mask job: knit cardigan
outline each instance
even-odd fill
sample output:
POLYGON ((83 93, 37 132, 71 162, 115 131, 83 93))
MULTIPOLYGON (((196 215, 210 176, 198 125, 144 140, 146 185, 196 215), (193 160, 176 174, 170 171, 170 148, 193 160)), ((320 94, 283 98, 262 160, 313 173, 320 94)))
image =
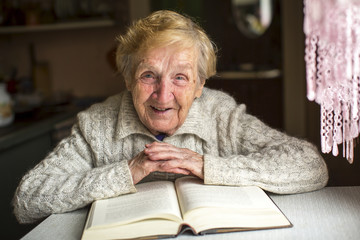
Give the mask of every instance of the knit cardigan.
MULTIPOLYGON (((79 113, 70 136, 62 140, 48 156, 22 178, 13 200, 14 212, 19 222, 30 223, 54 213, 62 213, 83 207, 98 199, 102 199, 137 192, 127 162, 144 149, 147 143, 158 141, 141 122, 132 103, 131 92, 125 91, 79 113)), ((282 194, 296 193, 320 189, 326 185, 328 178, 327 167, 317 149, 310 143, 287 135, 269 127, 253 116, 246 113, 245 105, 237 105, 233 98, 222 92, 204 88, 202 96, 194 101, 183 125, 171 136, 166 137, 163 141, 179 147, 190 149, 204 156, 204 184, 245 186, 256 185, 267 191, 282 194)), ((146 177, 143 181, 156 180, 173 180, 181 175, 155 172, 146 177)))

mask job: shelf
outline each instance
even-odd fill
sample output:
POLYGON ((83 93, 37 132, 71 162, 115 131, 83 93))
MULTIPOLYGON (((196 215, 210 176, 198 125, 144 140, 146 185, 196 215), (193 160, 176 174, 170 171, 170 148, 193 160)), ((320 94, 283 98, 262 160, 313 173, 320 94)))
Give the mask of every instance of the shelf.
POLYGON ((60 23, 48 24, 32 26, 16 26, 4 27, 0 27, 0 34, 7 34, 24 33, 39 32, 54 31, 61 30, 82 29, 88 28, 103 27, 108 27, 116 25, 114 24, 116 23, 112 20, 108 19, 105 19, 101 20, 92 20, 84 21, 72 22, 60 23))
POLYGON ((227 79, 239 80, 240 79, 270 79, 277 78, 281 76, 281 71, 278 69, 271 69, 269 70, 249 71, 226 71, 218 72, 216 76, 214 76, 214 78, 227 79))

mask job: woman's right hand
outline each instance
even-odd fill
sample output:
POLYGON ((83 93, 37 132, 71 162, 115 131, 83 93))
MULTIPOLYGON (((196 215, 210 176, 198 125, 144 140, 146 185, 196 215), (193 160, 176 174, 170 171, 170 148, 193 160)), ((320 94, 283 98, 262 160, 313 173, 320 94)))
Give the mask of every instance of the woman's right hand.
POLYGON ((156 163, 157 162, 149 161, 147 156, 145 155, 144 151, 142 151, 132 159, 128 161, 129 166, 132 176, 134 185, 135 184, 136 184, 153 171, 155 171, 152 169, 156 168, 156 163))
POLYGON ((189 170, 177 167, 169 169, 164 163, 171 159, 152 160, 149 158, 147 154, 146 155, 144 150, 138 154, 132 159, 128 161, 129 166, 132 176, 134 185, 135 184, 136 184, 141 181, 141 180, 152 172, 158 171, 161 172, 179 173, 181 174, 188 175, 191 173, 189 170))

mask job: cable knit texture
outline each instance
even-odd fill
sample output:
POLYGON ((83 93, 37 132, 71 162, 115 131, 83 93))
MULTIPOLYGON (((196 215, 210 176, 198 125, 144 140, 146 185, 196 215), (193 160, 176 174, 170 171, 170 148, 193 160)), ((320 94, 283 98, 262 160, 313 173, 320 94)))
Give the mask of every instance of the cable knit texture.
MULTIPOLYGON (((73 127, 71 135, 61 141, 57 147, 41 162, 24 176, 17 190, 13 201, 15 215, 20 223, 30 223, 54 213, 60 213, 74 210, 85 206, 96 200, 136 192, 127 162, 144 149, 145 144, 157 140, 140 121, 134 108, 131 95, 127 90, 78 114, 78 121, 73 127)), ((245 105, 237 105, 233 98, 222 92, 204 88, 202 96, 195 100, 183 125, 172 136, 166 137, 163 141, 182 148, 187 148, 204 155, 204 184, 231 185, 243 186, 255 185, 272 192, 282 194, 296 193, 320 189, 326 185, 328 178, 327 168, 317 149, 308 142, 292 137, 269 127, 253 116, 247 114, 245 105)), ((162 180, 174 180, 182 175, 154 172, 141 181, 162 180)))

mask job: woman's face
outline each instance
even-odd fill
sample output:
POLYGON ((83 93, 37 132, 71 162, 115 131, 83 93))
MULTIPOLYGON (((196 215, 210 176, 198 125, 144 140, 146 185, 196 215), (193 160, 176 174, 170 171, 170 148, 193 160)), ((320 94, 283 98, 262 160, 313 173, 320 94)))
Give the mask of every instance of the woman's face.
POLYGON ((195 49, 191 48, 185 49, 180 49, 173 46, 155 48, 146 52, 141 58, 135 73, 135 78, 132 85, 126 87, 131 91, 134 104, 136 110, 142 123, 155 135, 161 133, 165 133, 171 135, 183 124, 187 116, 189 110, 195 98, 201 96, 203 86, 198 82, 197 67, 197 57, 195 49))

